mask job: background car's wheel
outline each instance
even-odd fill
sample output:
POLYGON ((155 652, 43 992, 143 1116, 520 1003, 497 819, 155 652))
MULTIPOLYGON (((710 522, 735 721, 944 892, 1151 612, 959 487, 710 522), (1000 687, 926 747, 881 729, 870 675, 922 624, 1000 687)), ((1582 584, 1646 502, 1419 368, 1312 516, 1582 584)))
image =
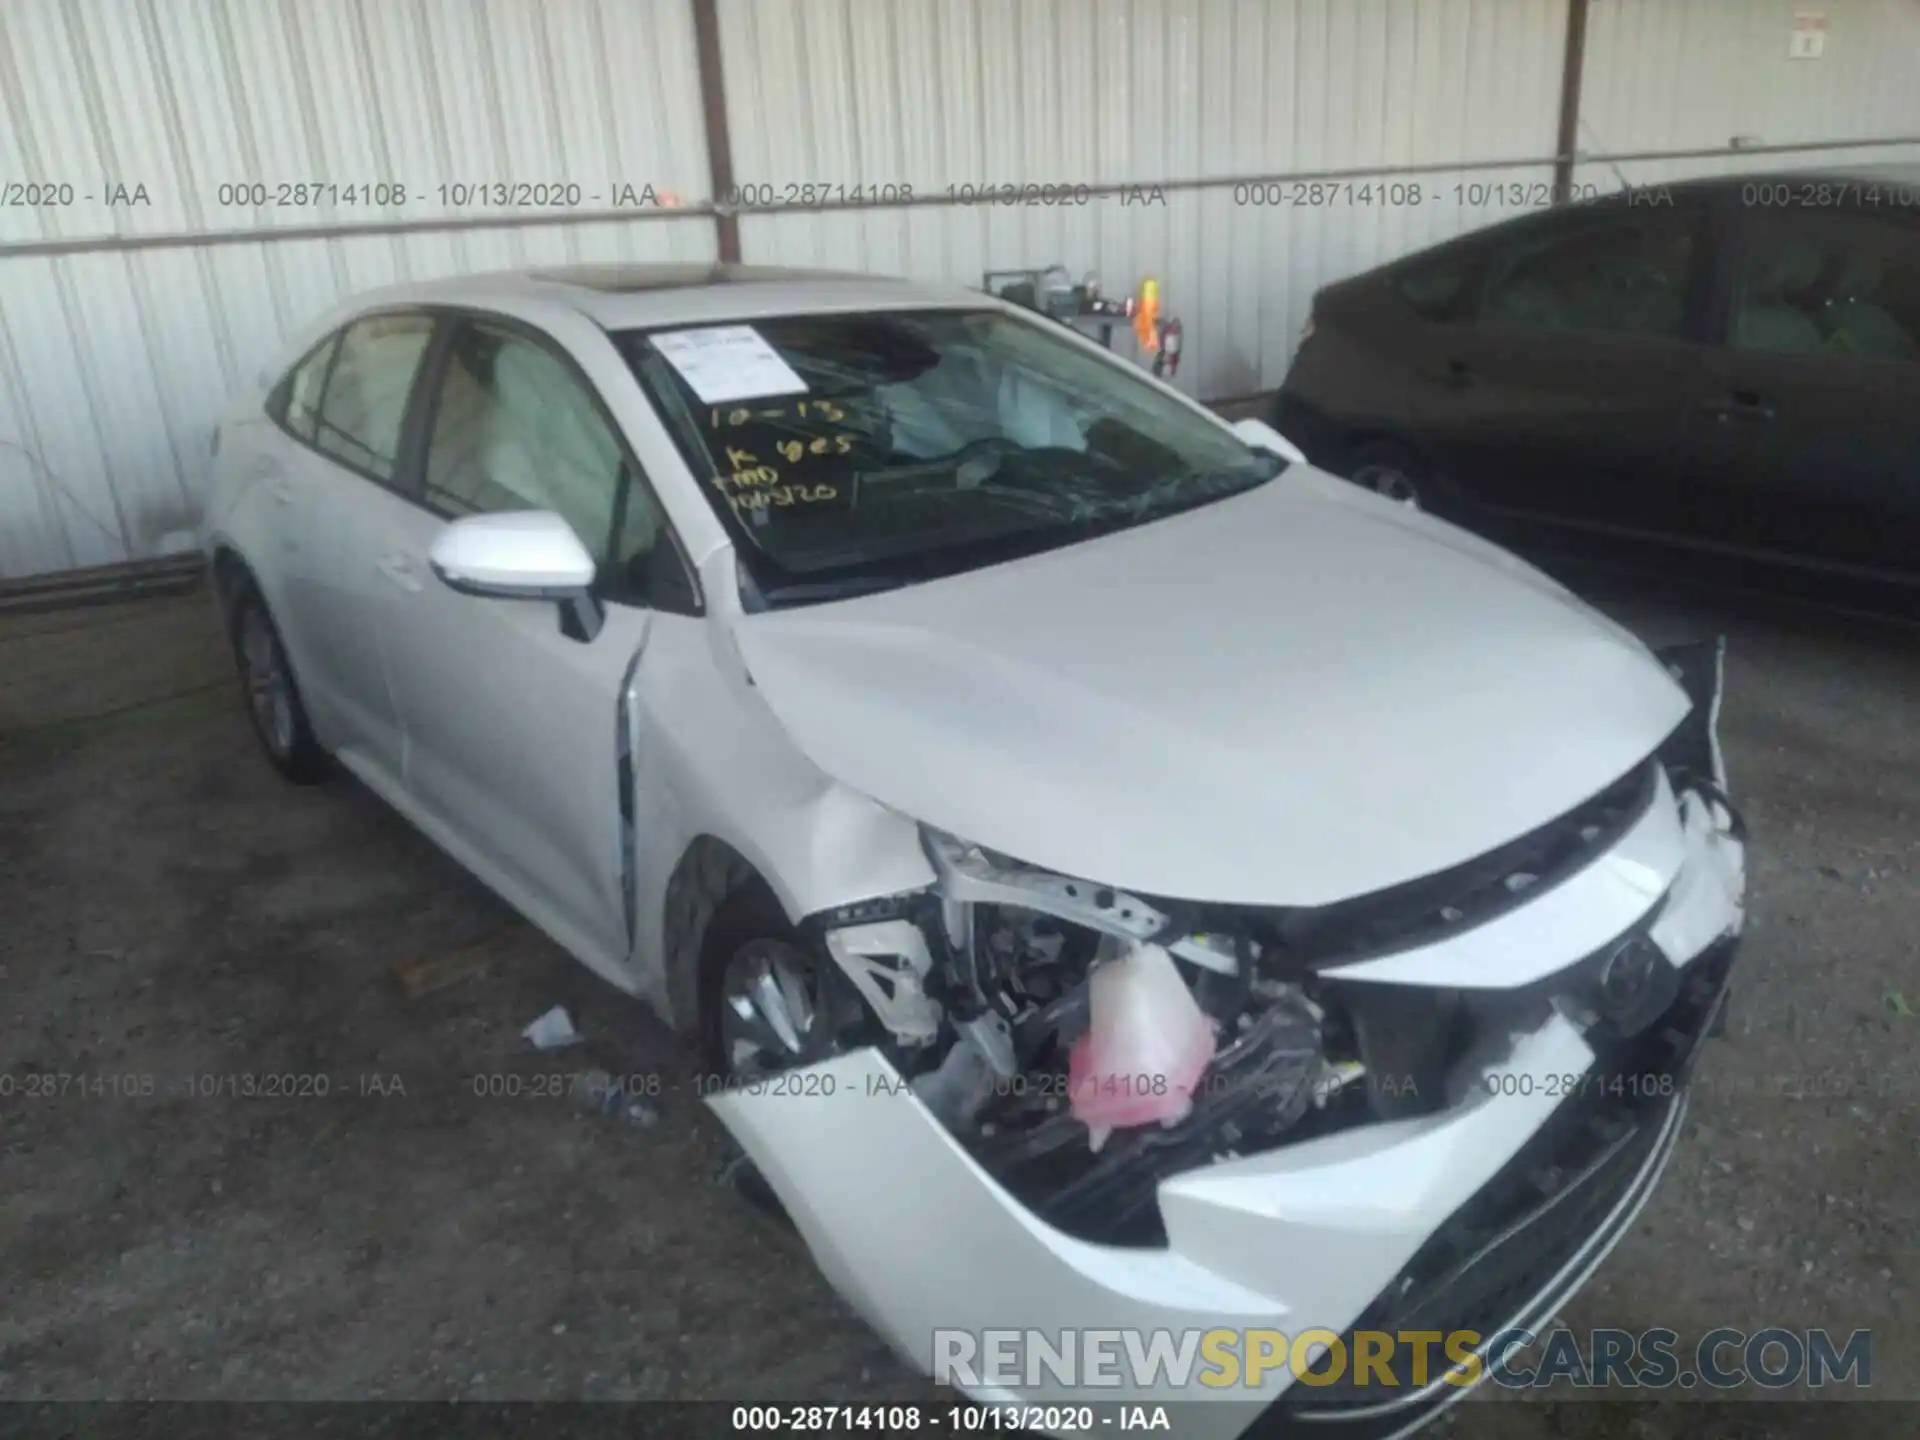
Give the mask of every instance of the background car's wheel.
POLYGON ((1424 467, 1406 448, 1390 442, 1373 442, 1357 448, 1347 468, 1347 476, 1352 482, 1385 498, 1419 508, 1431 505, 1432 488, 1424 467))
POLYGON ((327 757, 313 735, 284 646, 256 588, 243 582, 235 593, 230 614, 230 632, 250 719, 267 755, 283 776, 297 784, 315 784, 327 774, 327 757))

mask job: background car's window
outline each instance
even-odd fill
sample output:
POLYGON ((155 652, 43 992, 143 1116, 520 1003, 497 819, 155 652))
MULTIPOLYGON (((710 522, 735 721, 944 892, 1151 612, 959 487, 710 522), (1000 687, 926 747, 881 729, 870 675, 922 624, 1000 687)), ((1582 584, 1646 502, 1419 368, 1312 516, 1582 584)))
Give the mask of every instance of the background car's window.
POLYGON ((1911 218, 1798 211, 1756 212, 1738 274, 1729 342, 1734 348, 1792 354, 1834 354, 1912 362, 1920 359, 1920 230, 1911 218))
MULTIPOLYGON (((591 553, 604 560, 624 470, 622 448, 592 399, 566 365, 543 346, 503 328, 477 323, 464 326, 452 342, 427 454, 425 499, 431 507, 452 515, 512 510, 549 509, 565 518, 591 553)), ((659 528, 650 497, 637 511, 629 504, 622 545, 647 546, 659 528)))
POLYGON ((1396 281, 1396 287, 1402 297, 1415 311, 1428 320, 1446 322, 1462 319, 1469 303, 1470 288, 1468 282, 1473 267, 1471 257, 1456 254, 1445 259, 1415 266, 1402 273, 1396 281))
POLYGON ((1544 330, 1676 338, 1682 336, 1701 227, 1699 212, 1688 209, 1659 209, 1631 219, 1613 219, 1523 242, 1496 264, 1480 312, 1481 323, 1544 330))
POLYGON ((314 442, 320 450, 383 480, 391 480, 409 392, 434 323, 431 317, 419 315, 372 316, 347 327, 340 341, 338 356, 327 383, 314 442))
POLYGON ((288 377, 284 401, 284 410, 281 417, 287 428, 300 438, 310 442, 314 440, 326 378, 339 337, 337 333, 318 346, 288 377))

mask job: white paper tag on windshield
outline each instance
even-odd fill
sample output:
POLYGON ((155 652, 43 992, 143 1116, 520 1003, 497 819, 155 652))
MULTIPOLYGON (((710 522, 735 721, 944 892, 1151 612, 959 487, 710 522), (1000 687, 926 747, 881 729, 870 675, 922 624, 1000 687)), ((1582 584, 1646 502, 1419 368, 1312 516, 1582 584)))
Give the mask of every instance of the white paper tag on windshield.
POLYGON ((751 325, 732 325, 653 334, 652 344, 680 374, 701 400, 710 404, 808 392, 807 384, 751 325))

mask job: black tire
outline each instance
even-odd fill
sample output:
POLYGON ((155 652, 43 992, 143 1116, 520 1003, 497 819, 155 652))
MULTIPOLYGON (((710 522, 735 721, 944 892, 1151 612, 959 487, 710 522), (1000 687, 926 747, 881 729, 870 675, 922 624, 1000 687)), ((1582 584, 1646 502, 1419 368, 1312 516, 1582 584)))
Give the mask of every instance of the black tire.
POLYGON ((237 584, 229 611, 229 635, 249 719, 267 757, 284 778, 295 784, 310 785, 324 781, 330 772, 329 758, 314 736, 287 653, 262 597, 249 579, 237 584), (271 675, 262 669, 263 656, 270 657, 271 675))
POLYGON ((1385 498, 1423 509, 1433 509, 1437 498, 1430 469, 1406 447, 1394 441, 1365 442, 1353 451, 1346 467, 1346 477, 1354 483, 1385 498))

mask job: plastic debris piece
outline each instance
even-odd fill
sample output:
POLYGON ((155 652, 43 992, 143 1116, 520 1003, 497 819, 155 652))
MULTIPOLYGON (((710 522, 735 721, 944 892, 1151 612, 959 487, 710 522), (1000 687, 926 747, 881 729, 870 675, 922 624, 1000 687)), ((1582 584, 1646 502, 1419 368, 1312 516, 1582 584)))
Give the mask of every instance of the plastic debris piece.
POLYGON ((555 1006, 528 1024, 523 1031, 523 1036, 539 1050, 548 1051, 564 1048, 580 1042, 582 1038, 574 1026, 570 1016, 564 1006, 555 1006))

